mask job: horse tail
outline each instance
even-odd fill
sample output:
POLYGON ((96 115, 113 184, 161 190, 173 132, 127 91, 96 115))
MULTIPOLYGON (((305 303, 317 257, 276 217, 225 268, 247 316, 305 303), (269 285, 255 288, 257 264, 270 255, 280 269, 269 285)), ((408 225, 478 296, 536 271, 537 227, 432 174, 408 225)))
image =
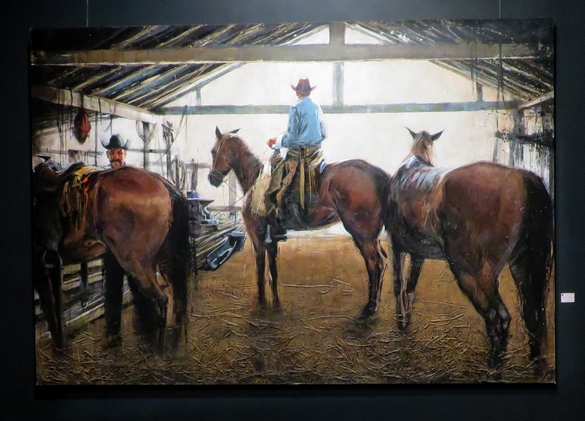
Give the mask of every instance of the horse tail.
POLYGON ((177 325, 183 324, 186 320, 187 310, 188 288, 191 275, 195 270, 194 260, 195 262, 194 244, 191 240, 189 232, 189 219, 188 204, 186 199, 181 192, 169 183, 165 182, 170 195, 172 206, 172 221, 163 248, 167 256, 170 256, 171 273, 170 280, 174 293, 174 298, 176 305, 176 315, 177 325))
POLYGON ((550 277, 553 264, 553 251, 554 221, 552 200, 540 178, 531 173, 525 173, 523 179, 526 195, 525 211, 521 230, 519 234, 519 240, 514 249, 510 263, 510 267, 519 292, 523 316, 529 335, 531 358, 535 359, 541 357, 541 348, 546 336, 547 329, 546 314, 546 301, 550 277))
POLYGON ((390 242, 390 231, 392 220, 392 213, 391 187, 392 177, 389 173, 384 173, 385 177, 382 178, 378 184, 378 194, 379 198, 382 208, 382 218, 388 239, 390 242))

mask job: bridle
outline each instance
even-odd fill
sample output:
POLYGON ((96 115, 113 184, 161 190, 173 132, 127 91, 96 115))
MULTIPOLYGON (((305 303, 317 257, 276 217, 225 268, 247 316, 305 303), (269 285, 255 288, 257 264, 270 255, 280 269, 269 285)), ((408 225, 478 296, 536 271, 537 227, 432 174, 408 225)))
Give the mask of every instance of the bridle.
POLYGON ((228 165, 228 170, 224 173, 221 172, 215 168, 215 162, 221 151, 227 138, 227 137, 231 137, 231 135, 227 136, 225 135, 224 134, 220 140, 214 159, 214 163, 212 164, 212 168, 209 174, 210 177, 223 181, 228 172, 232 170, 232 166, 228 165))

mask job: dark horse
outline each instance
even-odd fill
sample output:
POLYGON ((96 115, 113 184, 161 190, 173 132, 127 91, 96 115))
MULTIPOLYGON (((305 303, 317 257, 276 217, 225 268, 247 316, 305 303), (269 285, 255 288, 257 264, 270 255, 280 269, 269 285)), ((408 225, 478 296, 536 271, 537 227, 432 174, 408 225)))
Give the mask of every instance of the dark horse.
POLYGON ((500 366, 507 347, 510 322, 511 317, 499 294, 498 277, 504 266, 508 263, 519 293, 523 317, 529 334, 530 356, 539 366, 542 362, 542 348, 546 335, 545 303, 552 263, 553 221, 552 201, 541 179, 532 172, 488 162, 478 162, 448 170, 434 168, 431 162, 432 145, 443 132, 431 135, 427 131, 415 133, 409 130, 415 142, 410 154, 394 176, 391 183, 390 212, 386 225, 391 240, 393 255, 394 287, 398 325, 403 330, 409 325, 415 296, 415 290, 424 258, 446 259, 459 287, 484 319, 491 347, 488 363, 493 368, 500 366), (410 255, 410 273, 407 278, 402 272, 406 254, 410 255))
POLYGON ((105 171, 79 163, 74 164, 62 171, 56 171, 49 161, 37 165, 33 171, 34 282, 55 348, 62 349, 65 345, 62 316, 62 265, 87 262, 104 256, 105 273, 105 312, 108 335, 119 339, 122 298, 122 285, 120 281, 112 281, 115 272, 121 272, 106 261, 113 262, 129 275, 136 301, 150 302, 161 341, 166 327, 180 327, 186 320, 187 286, 191 268, 189 244, 188 213, 186 201, 181 193, 162 177, 139 168, 127 167, 105 171), (157 266, 161 276, 157 279, 157 266))
MULTIPOLYGON (((379 240, 379 236, 383 227, 383 214, 389 187, 390 177, 386 172, 361 160, 350 160, 327 165, 321 174, 318 189, 318 203, 309 215, 307 225, 301 229, 319 228, 341 221, 346 230, 352 235, 354 242, 365 261, 369 279, 369 298, 361 314, 365 317, 373 315, 378 308, 386 257, 379 240)), ((246 196, 242 212, 246 229, 252 241, 256 255, 256 265, 259 301, 262 306, 266 304, 264 287, 265 259, 267 253, 269 265, 274 306, 279 307, 277 284, 278 277, 277 262, 277 242, 266 243, 265 239, 267 226, 265 216, 255 210, 257 205, 254 200, 255 183, 261 179, 263 164, 250 150, 246 143, 234 133, 222 133, 216 128, 216 141, 212 151, 213 164, 209 177, 210 184, 218 187, 229 172, 233 170, 246 196)))

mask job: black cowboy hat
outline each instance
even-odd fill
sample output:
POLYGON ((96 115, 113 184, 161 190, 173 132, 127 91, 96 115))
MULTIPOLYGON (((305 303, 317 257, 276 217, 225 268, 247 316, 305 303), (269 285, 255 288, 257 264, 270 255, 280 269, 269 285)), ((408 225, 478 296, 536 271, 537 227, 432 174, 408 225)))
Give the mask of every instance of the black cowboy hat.
POLYGON ((128 150, 129 144, 129 140, 127 140, 124 144, 123 142, 123 138, 118 134, 117 134, 110 136, 109 143, 107 144, 102 141, 101 142, 105 149, 115 149, 120 148, 126 150, 128 150))
POLYGON ((305 79, 299 79, 297 86, 291 85, 291 88, 301 95, 307 95, 313 90, 317 87, 315 86, 311 87, 309 79, 305 79))

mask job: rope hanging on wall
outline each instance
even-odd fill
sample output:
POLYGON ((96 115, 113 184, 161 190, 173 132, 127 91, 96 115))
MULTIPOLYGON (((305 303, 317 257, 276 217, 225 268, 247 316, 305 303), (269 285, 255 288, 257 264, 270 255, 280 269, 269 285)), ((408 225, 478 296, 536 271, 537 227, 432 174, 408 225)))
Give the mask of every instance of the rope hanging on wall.
POLYGON ((186 177, 187 171, 185 163, 176 156, 174 160, 171 161, 169 172, 169 177, 171 182, 180 190, 184 190, 186 185, 186 177))

